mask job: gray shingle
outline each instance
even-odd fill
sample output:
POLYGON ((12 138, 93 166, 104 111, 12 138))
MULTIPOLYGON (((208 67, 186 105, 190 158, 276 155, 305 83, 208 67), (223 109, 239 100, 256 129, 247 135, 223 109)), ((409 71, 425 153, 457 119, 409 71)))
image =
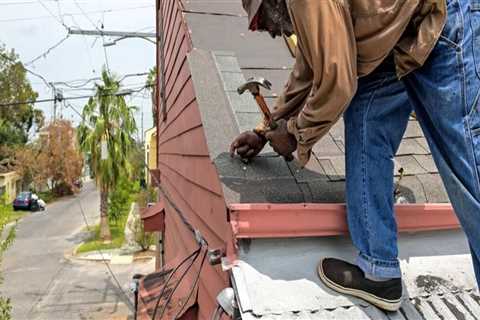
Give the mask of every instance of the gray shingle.
POLYGON ((257 113, 259 112, 259 108, 254 99, 252 95, 247 92, 246 92, 240 96, 237 92, 230 91, 226 93, 230 103, 235 112, 252 112, 257 113))
POLYGON ((307 182, 309 186, 312 193, 314 202, 323 203, 345 203, 345 181, 318 181, 311 181, 307 182))
POLYGON ((324 169, 313 154, 311 159, 303 169, 301 168, 296 160, 288 163, 289 166, 296 180, 300 183, 310 181, 320 180, 324 181, 328 181, 329 179, 324 169))
MULTIPOLYGON (((206 12, 218 14, 231 14, 245 16, 246 14, 240 2, 234 1, 202 1, 188 0, 186 1, 182 1, 186 9, 192 11, 202 12, 206 12)), ((200 16, 203 14, 199 14, 200 16)))
POLYGON ((418 121, 414 120, 416 121, 409 121, 408 124, 406 131, 404 135, 404 138, 416 138, 423 137, 423 133, 418 121))
POLYGON ((414 155, 415 158, 419 163, 427 172, 432 173, 438 173, 438 170, 431 155, 414 155))
POLYGON ((427 198, 424 190, 424 186, 419 179, 415 176, 404 176, 398 184, 398 178, 395 178, 395 182, 397 187, 398 194, 397 194, 396 198, 403 197, 409 203, 423 203, 427 202, 427 198))
POLYGON ((230 72, 224 71, 220 73, 220 74, 224 84, 225 91, 230 91, 237 92, 238 87, 245 83, 245 79, 242 73, 240 72, 230 72))
POLYGON ((428 172, 420 165, 420 164, 416 159, 414 156, 399 156, 395 158, 395 161, 398 162, 399 166, 404 169, 404 175, 411 175, 424 174, 428 172))
POLYGON ((252 112, 247 113, 245 112, 237 112, 235 113, 239 126, 240 132, 241 132, 254 129, 257 125, 263 118, 262 114, 259 112, 252 113, 252 112))
POLYGON ((336 157, 331 157, 331 162, 338 177, 343 177, 344 180, 345 178, 345 157, 343 156, 338 156, 336 157))
POLYGON ((276 68, 291 67, 294 61, 282 38, 272 39, 267 33, 251 32, 248 31, 248 22, 246 17, 238 17, 211 15, 205 15, 186 13, 185 15, 189 28, 192 32, 191 36, 193 44, 193 47, 210 51, 214 51, 218 50, 235 52, 241 67, 276 68))
POLYGON ((339 139, 344 140, 344 121, 342 117, 340 120, 335 123, 332 127, 330 131, 330 135, 335 139, 339 139))
POLYGON ((319 157, 327 157, 340 156, 344 154, 342 150, 336 144, 331 136, 327 134, 323 137, 314 145, 312 149, 315 154, 319 157))
POLYGON ((415 140, 418 144, 422 146, 422 148, 423 148, 428 151, 428 155, 429 154, 431 153, 427 142, 426 138, 422 137, 420 138, 415 138, 415 140))
POLYGON ((422 154, 426 154, 430 153, 417 142, 417 139, 403 139, 401 143, 399 149, 397 153, 397 155, 405 155, 422 154))
POLYGON ((286 178, 293 179, 293 176, 285 160, 281 157, 256 157, 253 161, 245 166, 246 178, 256 180, 265 180, 263 181, 282 179, 286 178))
MULTIPOLYGON (((215 60, 217 64, 218 68, 220 72, 236 72, 240 73, 241 71, 237 61, 236 57, 233 52, 231 56, 229 56, 224 53, 225 54, 215 55, 215 60)), ((216 52, 213 53, 216 54, 216 52)))
POLYGON ((426 195, 427 201, 433 203, 445 203, 449 202, 448 196, 442 182, 439 174, 426 174, 424 175, 418 175, 417 177, 421 182, 425 191, 426 195))
POLYGON ((341 180, 341 177, 338 176, 332 163, 330 159, 325 159, 319 158, 318 160, 321 166, 328 177, 331 181, 341 180))
MULTIPOLYGON (((271 96, 275 95, 277 96, 281 94, 286 83, 291 70, 289 65, 289 68, 271 70, 273 69, 243 69, 242 71, 247 79, 254 76, 257 77, 262 77, 268 80, 272 83, 272 87, 271 91, 266 90, 262 89, 262 93, 266 96, 271 96)), ((273 109, 273 105, 269 106, 274 110, 273 109)))

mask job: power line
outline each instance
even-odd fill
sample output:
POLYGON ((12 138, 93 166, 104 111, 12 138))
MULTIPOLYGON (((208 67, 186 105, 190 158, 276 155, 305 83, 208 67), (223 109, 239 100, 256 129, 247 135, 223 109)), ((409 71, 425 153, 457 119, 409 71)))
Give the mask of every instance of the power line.
MULTIPOLYGON (((37 73, 32 71, 31 70, 27 68, 22 64, 22 66, 25 70, 27 72, 41 79, 46 86, 50 88, 50 84, 49 83, 44 77, 37 73)), ((0 55, 11 62, 12 63, 19 63, 21 62, 17 61, 6 54, 0 52, 0 55)))
MULTIPOLYGON (((107 14, 115 12, 127 11, 140 9, 151 8, 155 6, 153 5, 146 5, 144 6, 127 7, 116 9, 110 9, 98 11, 87 11, 84 13, 91 14, 107 14)), ((35 20, 50 19, 55 18, 59 22, 58 17, 49 15, 50 16, 40 16, 34 17, 20 18, 0 19, 0 23, 3 22, 30 21, 35 20)), ((84 14, 82 13, 64 13, 62 17, 69 16, 80 16, 84 14)))
MULTIPOLYGON (((93 59, 91 53, 91 48, 89 48, 87 41, 86 36, 84 36, 82 37, 85 48, 90 61, 90 65, 92 69, 92 73, 95 73, 95 68, 93 63, 93 59)), ((79 29, 80 29, 80 25, 77 22, 74 16, 70 16, 71 19, 74 25, 79 29)), ((69 33, 70 35, 70 32, 69 33)))
POLYGON ((64 23, 61 18, 57 17, 42 1, 43 0, 37 0, 38 2, 50 15, 52 17, 60 24, 64 27, 67 28, 65 24, 64 23))
POLYGON ((61 100, 61 101, 74 100, 91 98, 99 96, 101 97, 112 96, 124 96, 132 94, 138 92, 142 91, 145 88, 150 86, 145 86, 141 88, 136 90, 130 90, 127 92, 122 92, 114 94, 95 95, 91 95, 72 97, 64 97, 60 99, 53 98, 45 99, 40 99, 28 101, 24 101, 22 102, 20 101, 9 103, 0 104, 0 107, 7 107, 26 104, 31 104, 49 102, 53 102, 61 100))
MULTIPOLYGON (((38 4, 38 1, 21 1, 7 2, 9 1, 3 2, 4 1, 0 2, 0 6, 12 6, 19 5, 34 4, 38 4)), ((43 0, 43 2, 54 2, 59 3, 61 2, 66 3, 70 1, 63 0, 65 1, 55 0, 43 0)), ((136 3, 136 1, 131 1, 131 3, 136 3)), ((85 1, 85 3, 88 3, 90 1, 85 1)))
MULTIPOLYGON (((79 79, 67 81, 61 81, 55 82, 52 84, 57 85, 63 85, 70 88, 76 89, 85 87, 88 84, 92 82, 97 80, 101 80, 101 77, 92 77, 94 78, 86 79, 79 79), (82 83, 77 85, 71 83, 79 82, 82 81, 82 83)), ((142 73, 133 73, 122 75, 118 81, 118 82, 122 82, 124 80, 131 77, 135 77, 144 76, 149 74, 148 72, 144 72, 142 73)))
POLYGON ((55 44, 39 55, 30 61, 24 64, 26 65, 30 65, 39 60, 42 58, 45 58, 50 52, 58 47, 70 37, 70 34, 68 33, 67 32, 66 36, 59 41, 55 44))

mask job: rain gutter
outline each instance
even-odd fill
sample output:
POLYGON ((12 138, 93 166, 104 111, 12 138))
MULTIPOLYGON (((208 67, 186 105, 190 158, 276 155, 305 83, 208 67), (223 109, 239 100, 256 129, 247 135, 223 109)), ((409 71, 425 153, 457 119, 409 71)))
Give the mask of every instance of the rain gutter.
MULTIPOLYGON (((349 233, 346 221, 346 212, 344 204, 314 204, 306 203, 304 204, 230 204, 228 207, 230 215, 230 222, 235 238, 276 238, 328 236, 339 235, 349 233)), ((398 228, 400 232, 407 232, 454 229, 459 228, 459 222, 450 204, 400 204, 395 206, 398 228)))

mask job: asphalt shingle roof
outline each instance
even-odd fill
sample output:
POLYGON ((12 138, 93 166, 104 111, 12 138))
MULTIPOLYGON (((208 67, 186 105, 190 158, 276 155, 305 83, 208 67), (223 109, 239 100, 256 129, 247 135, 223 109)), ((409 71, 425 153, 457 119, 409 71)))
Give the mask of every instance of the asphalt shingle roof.
MULTIPOLYGON (((228 146, 236 134, 254 128, 261 119, 261 115, 252 97, 247 93, 240 96, 235 90, 250 76, 262 76, 270 80, 273 85, 272 90, 264 93, 271 108, 286 82, 294 61, 284 40, 280 38, 274 39, 263 33, 255 33, 247 31, 247 19, 239 1, 184 1, 186 21, 190 30, 193 47, 208 52, 213 52, 217 77, 226 99, 225 105, 232 111, 223 115, 224 119, 219 118, 213 119, 222 122, 214 124, 217 135, 206 135, 209 148, 220 148, 224 150, 211 150, 216 156, 214 161, 222 180, 226 197, 228 202, 270 202, 275 203, 298 202, 344 202, 345 167, 344 150, 345 152, 343 120, 339 121, 326 136, 321 139, 313 148, 314 156, 305 169, 300 171, 296 163, 286 163, 272 152, 271 148, 267 147, 258 159, 248 164, 243 163, 239 159, 231 160, 227 157, 228 146), (236 124, 233 135, 218 136, 223 124, 232 122, 236 124)), ((449 202, 419 124, 415 119, 411 119, 395 160, 395 173, 399 192, 397 196, 402 202, 415 203, 429 202, 434 203, 449 202), (399 171, 402 167, 404 172, 401 180, 399 171)), ((200 106, 204 119, 214 117, 216 113, 209 113, 209 106, 205 104, 200 106)), ((202 66, 191 68, 195 83, 195 73, 214 72, 202 66)), ((203 88, 208 91, 204 84, 196 83, 195 88, 203 88)), ((209 131, 209 125, 204 122, 204 127, 209 131)))

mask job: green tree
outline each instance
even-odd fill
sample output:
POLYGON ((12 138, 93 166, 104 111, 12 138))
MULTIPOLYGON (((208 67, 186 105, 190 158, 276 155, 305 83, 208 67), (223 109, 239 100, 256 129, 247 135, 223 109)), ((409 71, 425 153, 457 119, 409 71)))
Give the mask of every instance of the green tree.
POLYGON ((123 218, 128 215, 132 203, 135 199, 136 194, 140 191, 140 187, 139 182, 128 178, 127 176, 121 176, 114 190, 109 193, 109 201, 108 214, 109 218, 112 222, 117 223, 123 218))
MULTIPOLYGON (((11 246, 15 238, 16 232, 16 225, 8 227, 7 224, 11 221, 12 209, 10 204, 6 200, 6 194, 0 197, 0 261, 1 265, 3 255, 7 249, 11 246)), ((11 319, 11 306, 9 297, 0 296, 0 319, 4 319, 7 320, 11 319)), ((3 278, 0 274, 0 283, 3 282, 3 278)))
POLYGON ((156 99, 156 94, 157 90, 156 83, 157 73, 157 69, 158 68, 155 67, 151 68, 147 77, 146 84, 146 85, 150 91, 151 96, 153 121, 154 125, 156 125, 158 118, 158 112, 159 112, 156 99))
MULTIPOLYGON (((0 44, 0 104, 4 104, 33 101, 38 98, 38 93, 33 90, 26 76, 26 71, 23 65, 19 60, 17 54, 12 50, 7 50, 4 46, 0 44)), ((26 103, 0 107, 0 140, 2 144, 12 146, 12 145, 25 144, 32 129, 38 129, 43 126, 44 120, 44 116, 42 111, 34 108, 32 103, 26 103)))
POLYGON ((137 130, 134 118, 135 107, 127 105, 123 96, 119 95, 120 87, 119 81, 105 70, 102 70, 102 84, 96 84, 96 92, 94 97, 90 98, 83 110, 83 120, 78 129, 78 139, 81 150, 89 155, 91 168, 94 174, 97 185, 100 189, 101 196, 100 207, 100 238, 104 241, 109 241, 111 237, 108 220, 108 206, 109 192, 114 190, 121 176, 130 176, 131 168, 129 160, 134 143, 133 136, 137 130))

